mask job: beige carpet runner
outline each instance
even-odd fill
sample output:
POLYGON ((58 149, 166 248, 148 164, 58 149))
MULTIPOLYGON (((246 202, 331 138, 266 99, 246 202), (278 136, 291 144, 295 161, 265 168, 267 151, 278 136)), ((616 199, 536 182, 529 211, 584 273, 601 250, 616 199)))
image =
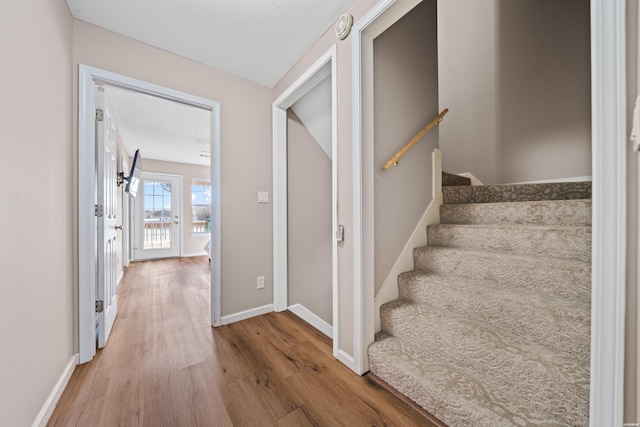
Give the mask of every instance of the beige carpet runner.
POLYGON ((381 306, 382 329, 369 349, 370 370, 375 374, 449 426, 588 426, 589 386, 591 247, 591 182, 512 185, 474 186, 450 176, 442 181, 453 186, 443 187, 444 204, 441 209, 441 224, 427 227, 428 246, 414 249, 414 270, 400 275, 398 281, 400 298, 381 306))

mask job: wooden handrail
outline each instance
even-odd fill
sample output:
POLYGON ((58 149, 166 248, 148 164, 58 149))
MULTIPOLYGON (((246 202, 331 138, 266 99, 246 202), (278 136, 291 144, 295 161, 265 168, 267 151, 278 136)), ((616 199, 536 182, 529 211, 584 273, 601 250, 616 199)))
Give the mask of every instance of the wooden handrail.
POLYGON ((433 127, 438 125, 442 120, 449 110, 446 107, 441 113, 430 122, 417 134, 404 146, 383 166, 382 165, 382 170, 385 171, 393 165, 397 166, 399 162, 402 158, 405 153, 417 142, 433 127))

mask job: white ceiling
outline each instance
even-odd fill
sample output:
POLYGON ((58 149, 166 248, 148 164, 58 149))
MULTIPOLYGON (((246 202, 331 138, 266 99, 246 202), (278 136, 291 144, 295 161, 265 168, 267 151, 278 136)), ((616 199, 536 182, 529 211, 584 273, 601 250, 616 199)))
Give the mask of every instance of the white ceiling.
POLYGON ((207 110, 141 93, 109 86, 104 89, 106 97, 129 156, 132 156, 139 147, 144 169, 144 159, 151 159, 203 165, 210 165, 210 159, 208 155, 210 151, 210 112, 207 110))
POLYGON ((108 0, 66 0, 74 17, 148 44, 272 88, 298 60, 355 0, 108 0))

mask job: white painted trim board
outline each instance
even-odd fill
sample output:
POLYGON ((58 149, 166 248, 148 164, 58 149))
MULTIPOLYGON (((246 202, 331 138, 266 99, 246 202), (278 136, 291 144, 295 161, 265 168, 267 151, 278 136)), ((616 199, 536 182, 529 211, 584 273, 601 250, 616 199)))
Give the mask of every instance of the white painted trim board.
POLYGON ((233 323, 266 314, 274 311, 274 307, 273 304, 269 304, 246 310, 221 317, 221 324, 225 325, 233 323))
POLYGON ((70 378, 74 371, 79 361, 79 354, 75 352, 67 363, 60 376, 46 400, 33 423, 31 427, 45 427, 51 416, 60 398, 68 383, 70 378))
POLYGON ((333 327, 314 313, 301 304, 295 304, 288 307, 288 310, 315 328, 330 338, 333 338, 333 327))

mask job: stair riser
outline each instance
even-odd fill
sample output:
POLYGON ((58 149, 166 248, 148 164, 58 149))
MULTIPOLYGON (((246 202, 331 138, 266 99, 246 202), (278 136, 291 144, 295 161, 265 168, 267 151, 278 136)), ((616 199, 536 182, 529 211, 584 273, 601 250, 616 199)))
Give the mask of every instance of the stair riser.
POLYGON ((443 275, 449 275, 495 282, 497 286, 515 290, 519 289, 531 292, 540 292, 551 297, 558 297, 581 304, 590 304, 590 288, 591 280, 590 267, 581 263, 574 263, 567 265, 550 261, 542 261, 518 257, 509 257, 489 253, 473 252, 469 253, 461 250, 428 247, 414 248, 414 261, 415 269, 443 275))
POLYGON ((574 183, 556 183, 534 184, 506 185, 468 186, 463 187, 447 188, 443 187, 443 200, 445 204, 478 203, 521 202, 526 201, 558 200, 591 199, 591 182, 576 182, 574 183))
POLYGON ((450 204, 441 205, 440 214, 441 223, 450 224, 519 224, 549 226, 591 226, 591 200, 569 200, 565 201, 550 202, 546 201, 532 202, 473 204, 466 204, 462 205, 450 204))
POLYGON ((468 227, 451 224, 442 224, 427 226, 428 242, 430 246, 462 248, 484 251, 491 251, 521 255, 589 262, 591 258, 591 229, 586 227, 574 228, 538 228, 506 227, 502 228, 490 227, 486 228, 468 227))

